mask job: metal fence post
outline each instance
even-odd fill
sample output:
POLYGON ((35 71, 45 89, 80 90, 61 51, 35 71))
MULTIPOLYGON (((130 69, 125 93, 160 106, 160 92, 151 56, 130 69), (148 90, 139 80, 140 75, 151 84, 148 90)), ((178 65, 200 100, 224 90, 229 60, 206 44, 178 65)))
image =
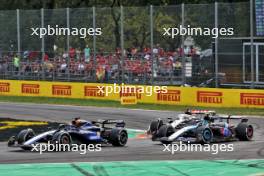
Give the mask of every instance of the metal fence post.
MULTIPOLYGON (((68 30, 70 27, 70 15, 69 8, 66 9, 67 25, 68 30)), ((70 44, 70 38, 69 37, 71 36, 67 35, 67 49, 69 52, 70 44)))
MULTIPOLYGON (((68 67, 68 81, 70 81, 70 56, 69 53, 70 55, 69 51, 70 47, 70 43, 69 39, 70 41, 69 37, 71 36, 67 35, 67 46, 68 60, 68 65, 67 63, 68 67)), ((66 14, 67 20, 66 18, 67 23, 67 27, 69 30, 70 26, 70 15, 69 8, 66 8, 66 14)))
POLYGON ((123 21, 124 20, 123 13, 123 6, 121 6, 120 9, 120 30, 121 36, 120 38, 121 42, 120 40, 121 44, 121 65, 122 69, 121 67, 122 73, 122 83, 124 83, 124 56, 125 58, 124 51, 124 36, 123 21))
POLYGON ((153 53, 153 7, 154 6, 150 5, 150 38, 151 54, 151 63, 152 61, 151 68, 151 83, 153 86, 154 80, 154 61, 155 57, 153 53))
MULTIPOLYGON (((44 62, 45 50, 45 36, 43 36, 41 42, 42 46, 41 44, 42 59, 42 80, 46 79, 45 78, 44 62)), ((41 27, 44 28, 44 10, 42 7, 41 12, 41 27)))
MULTIPOLYGON (((96 54, 96 36, 94 33, 93 38, 93 71, 94 81, 96 81, 96 69, 97 65, 96 54)), ((95 7, 91 8, 93 9, 93 27, 95 30, 96 26, 96 14, 95 7)))
MULTIPOLYGON (((186 81, 185 75, 186 71, 185 69, 186 69, 185 59, 184 46, 184 41, 185 39, 183 35, 181 37, 181 41, 182 45, 181 48, 182 46, 182 85, 184 85, 186 81)), ((184 3, 181 4, 182 16, 182 24, 181 24, 184 29, 185 21, 185 7, 184 3)))
POLYGON ((17 51, 19 56, 21 56, 21 47, 20 32, 20 12, 18 8, 17 10, 17 51))
MULTIPOLYGON (((215 56, 215 86, 217 89, 219 85, 218 78, 218 71, 219 73, 218 68, 218 37, 216 37, 215 40, 215 54, 214 52, 215 56)), ((215 28, 218 28, 218 4, 219 3, 215 2, 215 28)))
POLYGON ((254 35, 254 29, 253 24, 254 26, 254 22, 253 19, 254 21, 253 10, 254 10, 253 5, 253 3, 254 5, 253 0, 250 0, 250 44, 251 42, 250 46, 251 45, 250 49, 251 55, 251 87, 253 90, 254 86, 254 70, 255 72, 254 65, 254 43, 253 39, 254 35))

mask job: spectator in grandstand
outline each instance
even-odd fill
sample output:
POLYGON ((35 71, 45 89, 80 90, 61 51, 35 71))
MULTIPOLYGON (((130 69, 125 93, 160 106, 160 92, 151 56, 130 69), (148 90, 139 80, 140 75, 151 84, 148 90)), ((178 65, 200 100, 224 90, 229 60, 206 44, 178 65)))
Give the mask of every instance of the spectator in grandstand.
POLYGON ((196 55, 196 50, 192 45, 190 48, 190 55, 192 56, 196 55))
POLYGON ((126 56, 129 60, 130 58, 131 60, 132 56, 130 48, 127 48, 125 51, 126 56))
POLYGON ((78 48, 76 50, 76 59, 78 62, 81 58, 81 50, 82 49, 78 48))
POLYGON ((32 65, 32 69, 33 75, 38 76, 40 73, 41 69, 40 64, 39 64, 36 62, 35 61, 32 65))
POLYGON ((59 71, 61 73, 66 73, 67 65, 66 61, 67 60, 63 59, 60 64, 59 71))
POLYGON ((159 48, 159 44, 157 44, 153 49, 153 54, 156 55, 157 55, 159 51, 158 52, 159 48))
POLYGON ((88 63, 90 60, 90 49, 88 45, 89 44, 87 44, 84 50, 85 63, 86 61, 88 63))
POLYGON ((177 49, 178 56, 181 57, 184 55, 184 51, 182 47, 181 47, 177 49))
MULTIPOLYGON (((47 60, 44 60, 43 66, 46 74, 50 77, 52 76, 52 74, 54 67, 53 63, 48 60, 50 59, 45 59, 47 60)), ((36 69, 38 68, 35 64, 34 72, 37 72, 40 71, 36 69)))
POLYGON ((101 82, 101 80, 102 82, 105 76, 105 68, 103 66, 99 66, 96 71, 96 73, 97 81, 101 82))
POLYGON ((66 52, 64 53, 63 53, 62 57, 65 59, 67 59, 69 54, 66 52))
POLYGON ((191 52, 190 51, 190 47, 188 46, 184 46, 184 54, 185 56, 189 56, 191 52))
POLYGON ((79 75, 84 74, 85 68, 85 63, 83 61, 79 61, 81 62, 78 62, 78 69, 77 67, 78 73, 79 75))
POLYGON ((4 73, 5 71, 4 65, 4 61, 0 60, 0 74, 4 73))
POLYGON ((44 62, 45 62, 49 61, 49 57, 46 52, 44 55, 44 62))
POLYGON ((20 63, 20 57, 19 59, 18 55, 15 55, 13 59, 14 68, 15 72, 15 74, 18 74, 19 73, 20 63))
POLYGON ((29 55, 29 51, 24 51, 23 54, 23 59, 27 59, 29 55))
POLYGON ((133 47, 131 50, 131 54, 133 58, 135 58, 137 54, 138 51, 137 48, 133 47))
POLYGON ((76 52, 74 48, 72 47, 70 47, 69 51, 69 55, 71 59, 73 58, 74 60, 76 53, 76 52))
POLYGON ((180 76, 182 65, 180 61, 178 60, 177 59, 175 63, 173 63, 173 70, 174 76, 180 76))

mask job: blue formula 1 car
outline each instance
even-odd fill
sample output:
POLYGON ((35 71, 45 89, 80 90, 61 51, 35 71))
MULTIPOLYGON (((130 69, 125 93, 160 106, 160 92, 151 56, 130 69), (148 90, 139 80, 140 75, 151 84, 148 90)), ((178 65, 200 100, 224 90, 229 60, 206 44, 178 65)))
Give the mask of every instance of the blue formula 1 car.
POLYGON ((90 121, 82 120, 79 118, 75 118, 69 125, 65 124, 60 124, 58 128, 54 130, 50 130, 37 135, 36 136, 32 129, 26 129, 19 132, 17 136, 13 136, 9 138, 8 145, 10 147, 20 147, 25 150, 31 150, 32 146, 39 143, 45 143, 70 144, 68 145, 75 144, 93 144, 102 143, 111 144, 114 146, 125 146, 129 137, 125 128, 125 122, 122 120, 104 120, 90 121))

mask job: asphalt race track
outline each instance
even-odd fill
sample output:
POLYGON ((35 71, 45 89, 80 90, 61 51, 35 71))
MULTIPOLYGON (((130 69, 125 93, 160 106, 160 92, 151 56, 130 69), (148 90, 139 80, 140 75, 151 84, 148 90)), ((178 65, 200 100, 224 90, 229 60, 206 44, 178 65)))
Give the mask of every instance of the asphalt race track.
MULTIPOLYGON (((156 160, 179 160, 183 159, 190 160, 229 159, 233 159, 237 160, 244 159, 264 159, 264 118, 255 117, 251 117, 249 121, 255 128, 255 133, 254 140, 249 142, 234 142, 234 152, 220 152, 214 155, 209 152, 175 152, 173 155, 168 152, 163 152, 164 147, 158 142, 154 143, 148 139, 130 139, 126 147, 113 147, 109 146, 103 147, 101 152, 88 152, 84 155, 81 155, 77 152, 49 152, 42 154, 35 152, 29 152, 14 148, 8 148, 6 142, 0 142, 0 163, 37 163, 70 162, 113 161, 121 161, 156 160)), ((172 117, 176 115, 176 112, 163 111, 141 110, 109 108, 84 107, 74 106, 47 105, 8 103, 0 103, 0 117, 8 117, 17 119, 32 120, 40 120, 62 122, 68 122, 73 118, 79 116, 85 119, 93 120, 100 119, 124 119, 128 128, 145 130, 152 119, 160 117, 172 117)))

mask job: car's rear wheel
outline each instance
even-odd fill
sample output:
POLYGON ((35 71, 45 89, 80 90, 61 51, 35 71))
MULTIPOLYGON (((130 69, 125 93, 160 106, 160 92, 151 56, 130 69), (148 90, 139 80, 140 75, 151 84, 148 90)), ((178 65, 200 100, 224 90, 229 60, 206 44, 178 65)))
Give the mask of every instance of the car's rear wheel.
POLYGON ((235 128, 236 134, 236 136, 239 140, 244 141, 248 141, 252 139, 253 138, 254 130, 252 125, 248 125, 247 123, 239 123, 237 127, 235 128))
POLYGON ((128 139, 128 135, 126 130, 122 129, 114 128, 111 131, 110 138, 109 142, 114 146, 121 146, 121 147, 126 145, 128 139))

